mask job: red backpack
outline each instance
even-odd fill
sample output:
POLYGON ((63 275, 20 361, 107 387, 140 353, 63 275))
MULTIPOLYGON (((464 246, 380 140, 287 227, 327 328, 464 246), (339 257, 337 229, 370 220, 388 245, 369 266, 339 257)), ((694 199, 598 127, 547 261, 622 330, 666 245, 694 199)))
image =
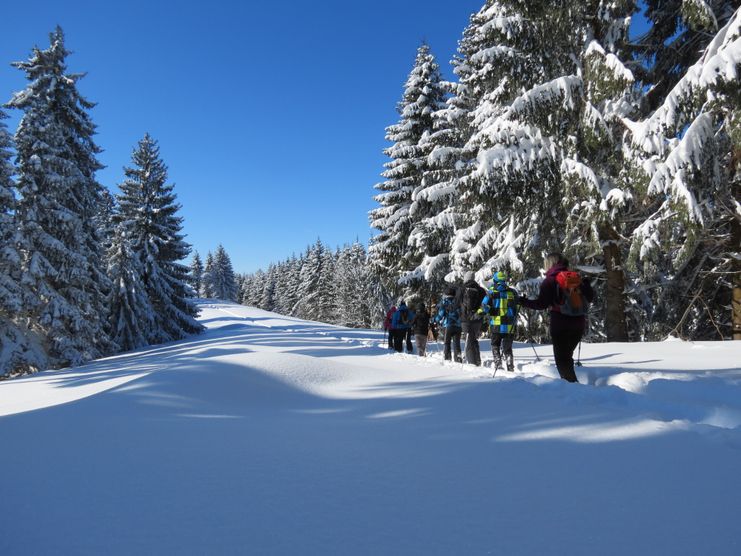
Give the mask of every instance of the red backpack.
POLYGON ((566 270, 557 273, 555 278, 556 282, 556 301, 554 308, 559 312, 568 316, 582 316, 588 313, 589 303, 581 291, 582 277, 578 272, 566 270))

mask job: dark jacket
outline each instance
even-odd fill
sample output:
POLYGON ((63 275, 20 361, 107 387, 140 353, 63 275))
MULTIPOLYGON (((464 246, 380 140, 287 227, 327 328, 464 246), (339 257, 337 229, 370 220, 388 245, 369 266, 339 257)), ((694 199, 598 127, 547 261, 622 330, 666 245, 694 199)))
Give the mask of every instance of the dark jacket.
MULTIPOLYGON (((559 272, 569 270, 565 265, 558 263, 546 271, 546 276, 541 284, 538 298, 534 300, 530 300, 525 298, 521 298, 521 305, 530 309, 542 310, 550 308, 551 313, 550 326, 550 331, 579 331, 584 332, 586 324, 586 316, 569 316, 561 314, 556 308, 557 294, 556 276, 559 272)), ((590 303, 594 298, 594 292, 589 282, 584 278, 581 287, 582 294, 590 303)))
POLYGON ((412 325, 413 331, 415 335, 427 335, 429 331, 430 321, 431 316, 427 310, 423 309, 422 311, 417 311, 413 320, 412 325))
POLYGON ((486 297, 486 290, 473 280, 464 283, 461 304, 461 319, 463 323, 474 321, 481 321, 483 317, 478 311, 484 298, 486 297))

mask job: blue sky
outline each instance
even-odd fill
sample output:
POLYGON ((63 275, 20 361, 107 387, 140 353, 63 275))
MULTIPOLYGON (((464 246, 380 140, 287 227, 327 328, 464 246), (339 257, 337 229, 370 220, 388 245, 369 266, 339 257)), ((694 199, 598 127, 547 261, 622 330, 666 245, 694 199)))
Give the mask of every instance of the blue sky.
MULTIPOLYGON (((17 1, 4 6, 0 26, 0 99, 4 101, 26 85, 23 74, 8 64, 26 58, 34 45, 48 46, 48 33, 59 23, 66 33, 70 72, 88 72, 79 89, 89 100, 99 103, 91 114, 98 127, 97 143, 105 150, 100 159, 107 166, 98 179, 115 192, 137 141, 147 132, 157 139, 183 209, 187 239, 202 255, 223 243, 237 271, 250 272, 299 252, 319 237, 332 246, 371 236, 366 214, 373 206, 373 188, 383 168, 384 128, 398 119, 395 109, 421 40, 427 40, 447 77, 452 77, 449 62, 470 15, 483 5, 483 0, 377 0, 351 3, 345 0, 223 1, 204 2, 37 0, 31 13, 27 5, 17 1)), ((12 113, 9 128, 14 129, 18 117, 12 113)))

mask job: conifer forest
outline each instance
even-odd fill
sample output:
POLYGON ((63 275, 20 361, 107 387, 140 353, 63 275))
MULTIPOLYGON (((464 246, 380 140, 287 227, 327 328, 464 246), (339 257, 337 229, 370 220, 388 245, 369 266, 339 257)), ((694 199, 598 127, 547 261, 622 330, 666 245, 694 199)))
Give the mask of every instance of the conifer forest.
MULTIPOLYGON (((590 311, 589 341, 648 341, 676 337, 695 340, 741 339, 741 13, 739 0, 612 0, 558 1, 486 0, 462 31, 449 80, 445 79, 433 44, 422 43, 410 57, 410 70, 397 106, 398 121, 386 123, 386 163, 368 206, 372 236, 367 247, 358 241, 334 249, 318 239, 300 253, 252 274, 236 272, 222 244, 202 260, 186 241, 181 208, 156 139, 143 130, 114 193, 97 181, 100 151, 90 102, 77 89, 85 74, 69 72, 64 31, 55 28, 47 45, 33 48, 26 60, 11 63, 26 79, 26 87, 8 96, 0 114, 0 377, 78 365, 102 356, 179 339, 198 332, 196 296, 236 301, 298 318, 354 327, 379 327, 389 305, 400 299, 434 305, 447 285, 460 283, 469 270, 485 285, 495 272, 504 270, 519 293, 535 296, 542 274, 543 256, 562 251, 573 267, 590 278, 597 295, 590 311), (631 35, 631 18, 640 12, 647 21, 645 33, 631 35), (4 121, 11 110, 21 118, 14 132, 4 121)), ((545 315, 522 312, 518 337, 546 342, 545 315)))

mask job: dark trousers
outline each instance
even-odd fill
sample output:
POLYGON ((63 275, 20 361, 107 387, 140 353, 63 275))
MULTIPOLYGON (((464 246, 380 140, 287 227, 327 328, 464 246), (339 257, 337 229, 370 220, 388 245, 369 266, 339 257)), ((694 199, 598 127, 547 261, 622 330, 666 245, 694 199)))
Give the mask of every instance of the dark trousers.
POLYGON ((394 339, 393 330, 389 329, 387 330, 388 336, 388 349, 393 351, 394 347, 394 339))
POLYGON ((405 341, 406 339, 406 347, 407 353, 413 353, 412 336, 412 332, 411 327, 407 329, 396 329, 392 331, 394 342, 394 347, 395 351, 402 353, 405 341))
POLYGON ((465 352, 466 362, 477 366, 481 366, 481 361, 480 348, 478 339, 481 332, 482 322, 480 321, 471 321, 464 323, 463 329, 466 334, 465 339, 465 352))
POLYGON ((513 354, 512 349, 513 339, 513 335, 499 332, 496 327, 493 326, 491 332, 491 346, 494 359, 494 368, 501 368, 502 356, 503 354, 506 361, 508 371, 514 371, 513 354))
POLYGON ((457 362, 461 362, 461 335, 462 331, 461 328, 455 327, 445 327, 444 344, 444 360, 451 360, 451 342, 454 355, 454 360, 457 362))
POLYGON ((553 344, 554 357, 559 374, 561 378, 570 382, 578 382, 574 369, 573 353, 581 340, 583 332, 581 331, 568 330, 564 331, 551 330, 551 337, 553 344))

